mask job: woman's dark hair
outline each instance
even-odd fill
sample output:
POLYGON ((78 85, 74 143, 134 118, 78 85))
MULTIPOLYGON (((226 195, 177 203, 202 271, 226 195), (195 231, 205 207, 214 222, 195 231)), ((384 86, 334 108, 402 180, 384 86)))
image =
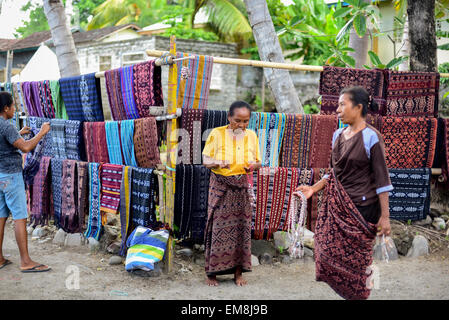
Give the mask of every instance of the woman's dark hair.
POLYGON ((4 112, 5 108, 5 107, 9 107, 13 104, 13 100, 12 95, 8 92, 0 92, 0 112, 4 112))
POLYGON ((236 101, 232 103, 229 109, 229 116, 233 116, 234 114, 235 109, 243 108, 247 108, 250 112, 251 114, 252 110, 252 109, 250 105, 244 101, 236 101))
POLYGON ((369 95, 368 91, 364 87, 358 86, 351 87, 345 88, 340 92, 340 95, 344 94, 348 94, 351 101, 353 102, 354 106, 361 104, 362 106, 362 117, 365 117, 369 111, 374 112, 378 112, 378 105, 376 101, 374 101, 373 97, 369 95))

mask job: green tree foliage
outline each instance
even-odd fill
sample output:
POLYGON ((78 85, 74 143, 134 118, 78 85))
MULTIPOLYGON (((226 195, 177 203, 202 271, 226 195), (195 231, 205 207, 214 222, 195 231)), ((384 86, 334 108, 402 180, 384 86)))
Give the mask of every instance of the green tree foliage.
MULTIPOLYGON (((23 38, 28 36, 36 32, 49 30, 47 19, 44 13, 43 6, 31 2, 33 1, 28 1, 21 9, 22 11, 31 13, 28 21, 23 21, 23 25, 15 30, 17 32, 13 35, 17 38, 23 38)), ((73 7, 77 10, 79 14, 80 24, 83 29, 87 25, 89 17, 92 15, 91 11, 105 0, 73 0, 73 7)), ((65 5, 65 0, 63 0, 63 1, 65 5)))

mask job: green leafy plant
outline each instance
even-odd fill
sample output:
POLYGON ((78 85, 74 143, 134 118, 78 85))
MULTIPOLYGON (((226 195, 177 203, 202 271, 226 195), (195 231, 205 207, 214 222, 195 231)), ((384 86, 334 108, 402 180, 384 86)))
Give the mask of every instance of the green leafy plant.
POLYGON ((408 225, 411 225, 411 221, 410 218, 407 222, 408 225))
MULTIPOLYGON (((368 54, 371 62, 373 66, 373 68, 382 69, 393 69, 395 68, 405 61, 409 59, 409 57, 407 56, 398 57, 394 58, 389 62, 386 64, 382 63, 380 59, 377 54, 372 51, 369 51, 368 54)), ((367 69, 372 69, 372 68, 366 65, 363 66, 367 69)))
POLYGON ((281 255, 282 255, 284 250, 283 246, 278 246, 278 250, 281 255))
POLYGON ((305 105, 304 106, 304 110, 305 114, 317 114, 321 111, 320 110, 318 106, 314 104, 312 105, 307 104, 305 105))

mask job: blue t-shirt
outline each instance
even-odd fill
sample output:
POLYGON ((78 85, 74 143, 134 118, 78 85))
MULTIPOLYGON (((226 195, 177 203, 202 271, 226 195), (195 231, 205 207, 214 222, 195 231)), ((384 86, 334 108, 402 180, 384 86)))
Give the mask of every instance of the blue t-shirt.
POLYGON ((22 157, 20 151, 15 147, 13 145, 14 142, 21 138, 20 134, 13 124, 12 124, 7 120, 0 116, 0 173, 17 173, 22 171, 22 157))

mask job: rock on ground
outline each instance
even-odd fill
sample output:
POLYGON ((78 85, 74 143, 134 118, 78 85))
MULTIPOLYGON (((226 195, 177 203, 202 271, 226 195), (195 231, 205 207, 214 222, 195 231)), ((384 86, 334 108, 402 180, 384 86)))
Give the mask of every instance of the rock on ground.
POLYGON ((445 230, 446 226, 445 220, 440 217, 434 219, 432 224, 436 230, 440 231, 445 230))
POLYGON ((265 240, 256 240, 252 239, 251 242, 251 253, 257 257, 259 257, 264 254, 266 253, 271 255, 272 257, 276 255, 276 249, 274 246, 274 242, 265 240))
POLYGON ((64 245, 67 234, 63 229, 59 229, 56 233, 53 239, 53 243, 56 244, 60 245, 64 245))
POLYGON ((71 247, 72 246, 82 246, 84 243, 84 237, 82 233, 75 233, 71 234, 67 234, 64 245, 67 246, 71 247))
POLYGON ((428 241, 424 236, 420 235, 416 235, 413 240, 412 245, 412 246, 407 254, 407 257, 412 257, 410 258, 426 255, 430 254, 429 253, 429 246, 428 241))
POLYGON ((253 255, 251 255, 251 263, 252 267, 257 266, 259 266, 260 265, 258 257, 257 257, 253 255))
POLYGON ((118 265, 122 264, 123 259, 122 258, 121 256, 112 256, 109 260, 109 265, 118 265))

